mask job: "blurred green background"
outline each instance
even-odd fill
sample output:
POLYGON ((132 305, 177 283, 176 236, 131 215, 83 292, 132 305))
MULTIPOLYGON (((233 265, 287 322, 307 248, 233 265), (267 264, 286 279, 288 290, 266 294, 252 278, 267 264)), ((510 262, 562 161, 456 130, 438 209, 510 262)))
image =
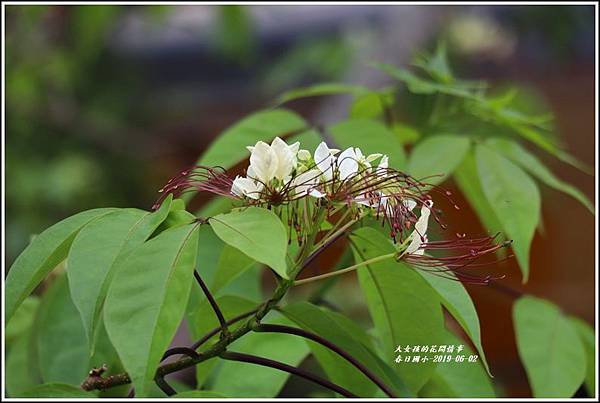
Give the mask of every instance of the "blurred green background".
MULTIPOLYGON (((587 164, 594 165, 594 8, 590 6, 220 6, 44 6, 11 5, 6 7, 6 254, 7 268, 33 236, 55 222, 84 209, 105 206, 150 208, 167 179, 192 162, 221 131, 250 112, 266 107, 284 90, 321 81, 341 81, 378 87, 390 80, 367 64, 375 61, 407 66, 415 52, 433 48, 441 39, 447 43, 451 60, 460 77, 487 79, 500 88, 505 82, 517 83, 527 94, 548 106, 557 118, 557 128, 568 150, 587 164)), ((533 266, 547 264, 545 277, 534 278, 533 287, 592 322, 593 318, 593 222, 576 204, 555 193, 543 193, 552 200, 544 212, 546 239, 534 241, 533 266), (583 240, 565 240, 560 229, 570 225, 580 225, 583 240), (568 264, 571 277, 567 283, 561 274, 568 264), (572 303, 569 294, 584 297, 572 303), (563 249, 559 257, 547 251, 563 249)), ((484 318, 482 324, 492 362, 496 356, 497 376, 512 396, 528 394, 523 371, 516 361, 514 342, 492 336, 503 321, 492 323, 484 318)), ((290 106, 317 125, 345 118, 348 104, 343 97, 298 100, 290 106)), ((594 178, 553 161, 550 167, 593 198, 594 178)), ((481 313, 503 306, 477 289, 473 293, 481 313)), ((467 219, 478 225, 472 212, 467 219)))

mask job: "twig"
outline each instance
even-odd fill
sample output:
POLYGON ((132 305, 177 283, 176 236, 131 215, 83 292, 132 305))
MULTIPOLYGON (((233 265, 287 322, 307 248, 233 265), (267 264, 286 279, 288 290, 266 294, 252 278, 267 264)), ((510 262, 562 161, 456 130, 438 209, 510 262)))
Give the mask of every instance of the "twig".
POLYGON ((194 276, 208 300, 220 324, 223 334, 227 334, 227 324, 223 315, 219 307, 207 286, 206 285, 197 271, 198 270, 194 270, 194 276))
POLYGON ((390 397, 397 397, 391 389, 376 375, 361 363, 348 353, 332 342, 314 333, 298 328, 283 325, 267 324, 259 324, 254 330, 258 332, 269 332, 291 334, 306 338, 316 342, 335 352, 350 363, 367 377, 390 397))
POLYGON ((154 379, 158 387, 169 397, 174 395, 178 392, 168 384, 164 378, 164 375, 159 374, 157 373, 154 379))
POLYGON ((122 373, 106 377, 102 377, 102 375, 107 369, 106 365, 101 366, 103 367, 98 368, 94 368, 89 371, 88 377, 84 380, 80 386, 84 390, 88 391, 97 389, 102 390, 117 386, 123 385, 131 383, 131 379, 129 377, 127 373, 122 373))
POLYGON ((364 261, 343 269, 337 270, 324 274, 295 281, 293 285, 300 285, 327 278, 347 273, 355 270, 361 267, 376 263, 383 260, 394 258, 396 256, 396 252, 384 255, 364 261))
POLYGON ((161 362, 165 360, 169 357, 173 355, 177 355, 178 354, 187 356, 195 359, 199 359, 200 355, 193 349, 186 347, 175 347, 166 351, 161 359, 161 362))
POLYGON ((225 352, 220 355, 222 359, 250 363, 269 367, 293 374, 312 381, 328 389, 335 391, 345 397, 356 398, 357 396, 344 388, 320 377, 296 367, 291 366, 287 364, 269 359, 248 354, 233 352, 225 352))

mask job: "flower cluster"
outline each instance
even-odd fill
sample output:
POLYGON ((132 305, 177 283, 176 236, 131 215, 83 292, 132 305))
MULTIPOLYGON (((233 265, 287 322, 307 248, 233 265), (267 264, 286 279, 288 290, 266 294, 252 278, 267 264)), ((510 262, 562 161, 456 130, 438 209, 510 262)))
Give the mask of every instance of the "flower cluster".
POLYGON ((313 205, 337 211, 335 207, 346 206, 355 219, 371 215, 390 229, 390 235, 399 249, 399 257, 417 267, 429 268, 440 274, 449 269, 460 278, 479 283, 480 278, 461 273, 461 269, 467 265, 477 266, 476 260, 506 245, 495 243, 495 237, 490 236, 476 239, 465 239, 461 237, 447 241, 430 241, 427 234, 431 216, 445 229, 433 207, 432 193, 438 193, 451 201, 449 192, 415 179, 406 174, 388 166, 388 156, 383 154, 364 154, 360 148, 350 147, 342 151, 328 147, 325 142, 321 142, 312 153, 300 148, 299 142, 289 145, 277 136, 270 144, 260 141, 253 146, 247 147, 250 153, 249 163, 244 176, 237 175, 233 180, 222 168, 198 166, 185 170, 169 181, 161 191, 163 195, 154 206, 159 206, 166 194, 172 193, 177 196, 188 191, 205 191, 239 200, 246 205, 257 205, 272 209, 281 216, 285 215, 290 229, 294 228, 300 243, 304 233, 302 222, 316 220, 305 210, 318 211, 308 206, 313 205), (460 254, 446 257, 435 257, 425 252, 441 250, 453 251, 460 254))
MULTIPOLYGON (((251 154, 246 177, 236 177, 231 188, 232 194, 268 202, 274 200, 273 195, 279 195, 280 202, 284 200, 288 201, 305 196, 320 198, 327 196, 333 196, 337 185, 350 182, 360 174, 366 174, 373 170, 371 163, 380 158, 377 170, 388 169, 388 157, 381 154, 373 154, 365 156, 359 148, 351 147, 341 152, 337 149, 330 149, 325 142, 320 143, 312 155, 308 150, 299 150, 299 141, 289 146, 277 136, 270 145, 264 142, 260 141, 254 146, 247 147, 251 154)), ((362 204, 369 205, 367 201, 363 199, 362 204)))
POLYGON ((345 202, 350 208, 365 207, 371 209, 377 216, 390 225, 393 238, 416 223, 417 217, 412 211, 419 203, 431 209, 430 199, 423 184, 398 171, 388 167, 388 156, 381 154, 365 155, 360 148, 350 147, 342 151, 328 147, 325 142, 320 143, 312 154, 307 150, 300 149, 299 142, 289 145, 277 137, 270 144, 260 141, 254 146, 248 147, 250 154, 250 163, 245 176, 238 176, 232 181, 231 194, 256 204, 279 205, 292 202, 305 197, 324 199, 331 202, 345 202))

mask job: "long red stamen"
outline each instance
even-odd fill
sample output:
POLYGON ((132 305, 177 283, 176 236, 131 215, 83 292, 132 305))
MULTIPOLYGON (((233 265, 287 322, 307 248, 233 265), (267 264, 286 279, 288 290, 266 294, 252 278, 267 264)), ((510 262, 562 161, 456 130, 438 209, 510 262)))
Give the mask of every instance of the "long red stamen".
POLYGON ((441 275, 445 273, 453 273, 455 276, 447 275, 444 277, 451 278, 455 277, 460 280, 471 283, 480 284, 487 284, 491 280, 503 278, 490 276, 481 277, 464 272, 463 270, 487 266, 506 259, 497 260, 486 262, 478 262, 482 257, 491 255, 499 249, 510 245, 512 241, 507 241, 500 243, 494 243, 499 234, 494 236, 472 239, 459 239, 452 241, 442 241, 426 242, 420 246, 424 250, 468 251, 468 253, 461 253, 454 255, 439 257, 427 255, 411 254, 404 255, 402 259, 413 266, 425 271, 435 274, 441 275))

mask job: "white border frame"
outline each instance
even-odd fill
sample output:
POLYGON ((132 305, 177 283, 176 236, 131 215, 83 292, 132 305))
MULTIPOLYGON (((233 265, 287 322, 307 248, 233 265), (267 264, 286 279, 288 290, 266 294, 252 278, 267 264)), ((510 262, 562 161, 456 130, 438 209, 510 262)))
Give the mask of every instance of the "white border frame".
MULTIPOLYGON (((270 2, 266 1, 235 2, 219 1, 199 2, 195 1, 185 2, 178 1, 170 2, 159 1, 155 2, 144 1, 140 2, 130 1, 113 2, 101 1, 22 1, 2 2, 1 14, 3 26, 5 29, 5 7, 9 5, 155 5, 225 5, 229 4, 252 5, 359 5, 363 4, 374 5, 484 5, 594 5, 595 15, 595 134, 596 138, 595 161, 595 178, 598 179, 598 82, 598 13, 599 7, 597 2, 591 1, 540 1, 500 1, 480 2, 458 1, 451 2, 435 1, 381 2, 382 1, 362 2, 334 1, 299 2, 287 1, 270 2)), ((532 400, 537 401, 565 401, 561 398, 460 398, 456 399, 450 398, 441 399, 433 398, 374 398, 340 399, 336 398, 322 399, 298 398, 239 398, 217 399, 187 399, 149 398, 142 400, 153 401, 221 401, 225 400, 246 401, 339 401, 345 400, 362 401, 394 401, 398 400, 407 401, 522 401, 532 400)), ((2 266, 4 275, 6 269, 5 264, 5 184, 6 178, 5 151, 5 30, 2 30, 2 129, 1 133, 2 147, 2 208, 1 212, 2 230, 2 266)), ((598 245, 596 245, 595 254, 595 303, 598 310, 598 245)), ((23 398, 7 398, 5 392, 5 379, 2 375, 1 384, 1 400, 18 402, 32 400, 23 398)), ((598 324, 596 311, 595 341, 596 345, 596 377, 598 380, 598 324)), ((93 398, 84 401, 134 401, 129 398, 93 398)), ((83 399, 71 398, 40 398, 35 401, 80 401, 83 399)), ((1 346, 2 350, 2 374, 5 368, 5 340, 2 336, 1 346)), ((576 399, 578 401, 597 401, 599 385, 596 381, 595 397, 576 399)), ((1 314, 3 329, 5 321, 4 296, 2 298, 2 310, 1 314)), ((598 186, 595 186, 595 208, 598 212, 598 186)), ((595 240, 598 241, 598 218, 595 216, 595 240)), ((2 295, 4 295, 5 278, 2 274, 2 295)))

